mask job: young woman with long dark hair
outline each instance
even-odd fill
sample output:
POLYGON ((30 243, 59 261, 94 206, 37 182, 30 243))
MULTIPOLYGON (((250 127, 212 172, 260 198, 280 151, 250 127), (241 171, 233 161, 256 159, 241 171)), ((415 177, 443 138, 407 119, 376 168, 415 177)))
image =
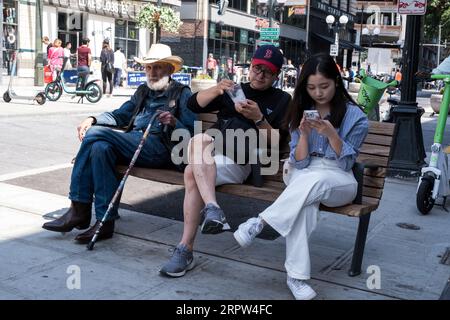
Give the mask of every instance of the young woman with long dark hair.
POLYGON ((333 59, 328 54, 320 54, 312 57, 304 64, 287 114, 285 123, 291 134, 290 155, 288 162, 288 174, 285 178, 287 187, 274 203, 256 217, 240 225, 234 236, 240 245, 244 247, 249 245, 267 223, 286 238, 286 256, 285 267, 287 271, 287 284, 296 299, 313 299, 317 293, 304 281, 310 279, 310 262, 308 238, 317 225, 320 202, 329 207, 342 206, 352 202, 357 192, 357 183, 351 170, 359 152, 360 147, 368 132, 368 121, 366 116, 345 89, 340 73, 333 59), (320 117, 311 119, 307 114, 314 116, 315 109, 320 117))

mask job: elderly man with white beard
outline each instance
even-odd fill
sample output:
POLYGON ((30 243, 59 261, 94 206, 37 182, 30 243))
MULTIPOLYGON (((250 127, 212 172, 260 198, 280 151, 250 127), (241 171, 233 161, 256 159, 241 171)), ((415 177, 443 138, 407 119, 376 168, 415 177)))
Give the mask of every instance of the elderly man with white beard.
MULTIPOLYGON (((59 218, 43 225, 44 229, 57 232, 68 232, 75 228, 88 230, 76 236, 75 240, 79 243, 88 243, 92 238, 98 225, 107 211, 108 206, 120 182, 116 174, 115 168, 117 164, 129 164, 152 117, 159 113, 136 162, 136 166, 156 168, 173 166, 171 159, 170 135, 174 129, 186 129, 192 136, 196 115, 187 108, 187 102, 191 94, 190 88, 171 79, 170 75, 182 68, 183 60, 177 56, 172 56, 170 47, 162 44, 153 44, 148 52, 146 57, 142 59, 135 58, 137 62, 145 66, 147 83, 139 86, 133 96, 118 109, 85 119, 77 128, 79 138, 82 143, 75 160, 72 172, 69 196, 71 203, 69 210, 59 218), (90 228, 92 202, 95 206, 96 223, 90 228)), ((114 223, 118 216, 117 206, 108 216, 97 239, 101 240, 111 238, 114 232, 114 223)))

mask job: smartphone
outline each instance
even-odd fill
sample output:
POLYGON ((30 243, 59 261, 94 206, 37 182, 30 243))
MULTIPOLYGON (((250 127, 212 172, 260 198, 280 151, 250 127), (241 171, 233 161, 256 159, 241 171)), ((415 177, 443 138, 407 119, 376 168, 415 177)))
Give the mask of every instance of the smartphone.
POLYGON ((227 94, 230 96, 234 103, 244 102, 246 101, 246 97, 244 93, 240 84, 235 84, 231 90, 227 90, 227 94))
POLYGON ((316 110, 305 110, 304 113, 306 119, 309 120, 318 120, 320 119, 320 115, 318 111, 316 110))

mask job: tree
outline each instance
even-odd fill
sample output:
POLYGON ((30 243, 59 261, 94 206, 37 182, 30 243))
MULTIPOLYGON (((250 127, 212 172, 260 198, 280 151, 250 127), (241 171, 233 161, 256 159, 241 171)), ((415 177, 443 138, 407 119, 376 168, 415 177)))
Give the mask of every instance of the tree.
POLYGON ((171 8, 167 6, 161 6, 159 7, 152 4, 147 4, 142 7, 136 19, 137 25, 142 28, 146 28, 152 31, 156 36, 155 42, 160 42, 160 29, 172 33, 177 33, 182 24, 179 12, 176 12, 171 8))
POLYGON ((427 40, 431 40, 438 37, 439 25, 447 24, 441 29, 442 32, 441 37, 442 41, 446 41, 444 40, 450 41, 450 0, 428 0, 427 11, 425 17, 425 36, 427 40))

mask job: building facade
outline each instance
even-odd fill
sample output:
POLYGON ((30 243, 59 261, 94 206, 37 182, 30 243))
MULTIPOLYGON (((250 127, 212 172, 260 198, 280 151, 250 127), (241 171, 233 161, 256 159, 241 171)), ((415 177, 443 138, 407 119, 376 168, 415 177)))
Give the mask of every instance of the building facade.
MULTIPOLYGON (((90 46, 94 60, 98 60, 103 40, 108 39, 112 48, 121 47, 128 60, 128 66, 132 65, 135 56, 145 56, 152 42, 152 31, 136 27, 136 18, 142 6, 148 3, 156 4, 157 0, 143 0, 139 1, 129 0, 3 0, 3 13, 2 70, 4 75, 9 75, 11 68, 11 63, 14 51, 19 48, 26 49, 27 53, 22 53, 17 68, 17 76, 25 78, 34 78, 36 62, 36 45, 41 43, 41 39, 36 39, 36 9, 42 4, 42 11, 39 15, 41 18, 42 36, 47 36, 51 42, 56 39, 61 39, 63 46, 69 41, 72 45, 72 53, 75 53, 83 38, 90 38, 90 46)), ((170 6, 176 11, 180 10, 181 0, 163 0, 161 5, 170 6)))
POLYGON ((337 60, 340 64, 345 66, 351 63, 351 53, 357 47, 354 43, 356 34, 353 28, 356 9, 356 0, 311 0, 309 4, 311 10, 308 18, 308 1, 288 1, 282 6, 275 1, 272 9, 254 0, 229 0, 226 12, 222 15, 218 13, 217 1, 201 0, 197 1, 182 1, 181 12, 184 27, 180 30, 179 43, 174 44, 175 51, 183 57, 188 65, 204 67, 208 53, 213 53, 214 57, 222 63, 231 59, 237 64, 248 62, 257 46, 266 42, 261 37, 261 27, 279 27, 280 32, 279 39, 274 42, 283 50, 286 59, 291 59, 295 65, 303 63, 307 55, 319 52, 329 52, 331 44, 335 43, 333 31, 328 28, 325 19, 327 15, 332 14, 338 18, 342 15, 347 15, 349 21, 343 30, 338 31, 341 42, 339 54, 337 60))

